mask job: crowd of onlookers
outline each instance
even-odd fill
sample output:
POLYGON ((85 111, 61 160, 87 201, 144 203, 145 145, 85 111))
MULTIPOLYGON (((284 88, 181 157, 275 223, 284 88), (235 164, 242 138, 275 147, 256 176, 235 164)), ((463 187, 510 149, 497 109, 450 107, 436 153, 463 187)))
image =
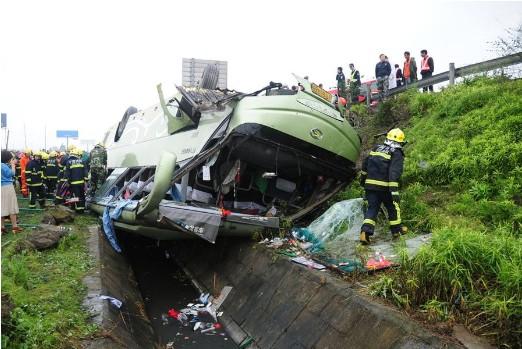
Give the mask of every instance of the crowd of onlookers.
MULTIPOLYGON (((404 51, 404 61, 402 69, 399 64, 395 64, 393 69, 386 54, 380 54, 379 61, 375 67, 375 76, 380 100, 384 97, 389 89, 411 84, 418 80, 418 70, 423 79, 431 77, 434 71, 434 63, 433 58, 429 56, 427 50, 420 50, 421 57, 420 70, 418 67, 414 57, 412 57, 409 51, 404 51)), ((361 81, 361 75, 352 62, 349 66, 350 70, 349 77, 347 80, 342 67, 338 67, 336 78, 338 96, 345 98, 353 103, 358 102, 360 93, 361 81)), ((423 88, 423 91, 433 91, 433 84, 423 88)))
POLYGON ((43 150, 33 152, 30 148, 24 151, 14 152, 3 150, 1 154, 2 170, 1 174, 2 226, 2 233, 5 233, 4 219, 8 217, 11 222, 13 233, 21 231, 17 224, 17 217, 19 210, 15 188, 19 191, 22 196, 29 199, 28 209, 36 209, 37 201, 41 209, 45 208, 48 200, 56 204, 63 204, 70 205, 78 213, 82 213, 85 209, 85 203, 86 195, 93 194, 101 184, 105 181, 107 156, 105 148, 98 143, 90 153, 73 146, 64 152, 52 151, 48 152, 43 150))

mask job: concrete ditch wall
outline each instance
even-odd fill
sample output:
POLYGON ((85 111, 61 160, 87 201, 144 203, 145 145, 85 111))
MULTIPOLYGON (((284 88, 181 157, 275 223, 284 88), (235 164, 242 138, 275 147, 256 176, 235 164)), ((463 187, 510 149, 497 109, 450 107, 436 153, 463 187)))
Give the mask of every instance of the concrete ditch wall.
POLYGON ((233 290, 221 308, 235 324, 252 337, 260 348, 373 348, 461 348, 456 344, 448 342, 430 332, 414 321, 397 311, 358 294, 350 285, 324 272, 309 270, 295 264, 250 241, 219 239, 215 246, 202 241, 180 242, 175 243, 176 257, 200 284, 217 294, 225 284, 233 286, 233 290))
POLYGON ((91 256, 97 261, 93 272, 84 279, 84 284, 88 287, 87 296, 84 302, 84 307, 91 313, 93 322, 100 326, 102 337, 85 344, 88 349, 109 348, 156 348, 156 339, 148 318, 145 312, 145 306, 137 285, 132 269, 124 256, 114 251, 97 226, 90 228, 89 248, 91 256), (122 301, 124 305, 119 309, 110 304, 107 300, 100 300, 99 295, 111 296, 122 301))

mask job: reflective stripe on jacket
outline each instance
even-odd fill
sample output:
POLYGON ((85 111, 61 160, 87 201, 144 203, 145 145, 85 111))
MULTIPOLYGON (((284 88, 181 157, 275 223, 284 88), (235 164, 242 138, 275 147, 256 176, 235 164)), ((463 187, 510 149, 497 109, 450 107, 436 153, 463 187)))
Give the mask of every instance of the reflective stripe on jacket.
POLYGON ((25 169, 25 173, 26 181, 28 186, 41 186, 45 177, 43 167, 41 162, 36 160, 30 160, 25 169))
POLYGON ((427 55, 421 59, 421 72, 427 72, 425 71, 433 72, 434 70, 434 68, 433 59, 427 55))
POLYGON ((56 158, 51 158, 47 160, 46 165, 45 172, 46 178, 51 179, 56 179, 58 176, 59 169, 58 167, 56 158))
POLYGON ((87 171, 82 159, 75 156, 69 156, 66 162, 65 172, 64 175, 67 180, 71 185, 75 185, 84 184, 87 179, 87 171))
POLYGON ((363 163, 362 174, 365 189, 383 191, 389 191, 393 192, 398 190, 400 178, 403 170, 404 156, 403 152, 401 148, 394 148, 387 145, 383 144, 375 146, 363 163))

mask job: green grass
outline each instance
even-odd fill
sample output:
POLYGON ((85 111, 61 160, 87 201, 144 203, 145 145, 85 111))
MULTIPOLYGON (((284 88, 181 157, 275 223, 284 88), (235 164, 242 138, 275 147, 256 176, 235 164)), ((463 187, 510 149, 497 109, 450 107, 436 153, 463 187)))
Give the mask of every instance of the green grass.
MULTIPOLYGON (((485 336, 499 347, 513 348, 522 346, 522 208, 519 203, 522 185, 522 80, 515 80, 478 78, 433 94, 413 92, 402 95, 381 105, 374 116, 364 116, 370 119, 361 131, 366 147, 374 142, 372 135, 384 131, 393 125, 402 126, 410 143, 405 147, 406 159, 401 192, 401 210, 405 224, 415 233, 433 232, 433 241, 412 258, 404 254, 400 269, 382 275, 371 287, 371 293, 385 298, 405 309, 424 313, 427 319, 433 321, 461 321, 476 334, 485 336)), ((345 192, 346 196, 357 193, 357 189, 352 188, 345 192)))
MULTIPOLYGON (((81 304, 86 292, 82 280, 92 267, 92 262, 87 252, 86 241, 88 236, 87 227, 95 223, 95 218, 90 216, 81 216, 76 218, 74 224, 69 224, 74 229, 70 234, 63 238, 56 249, 41 252, 33 251, 25 251, 16 255, 14 249, 18 240, 30 233, 29 228, 20 234, 14 235, 10 233, 2 238, 2 293, 8 293, 15 304, 11 324, 2 328, 2 348, 80 348, 80 340, 92 336, 98 329, 88 322, 88 314, 82 309, 81 304)), ((44 213, 21 211, 20 222, 27 224, 38 224, 44 213)), ((20 207, 27 207, 27 201, 20 200, 20 207)))

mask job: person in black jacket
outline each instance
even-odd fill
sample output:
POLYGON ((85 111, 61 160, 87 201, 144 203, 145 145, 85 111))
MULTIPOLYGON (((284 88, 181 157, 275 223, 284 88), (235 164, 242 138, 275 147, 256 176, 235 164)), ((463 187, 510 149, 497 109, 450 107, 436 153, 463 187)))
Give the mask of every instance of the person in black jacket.
POLYGON ((62 153, 61 156, 57 157, 58 174, 56 192, 54 201, 56 205, 65 203, 64 193, 67 189, 68 185, 65 176, 65 168, 68 157, 68 153, 62 153))
POLYGON ((375 70, 375 74, 377 81, 377 87, 379 91, 379 97, 381 101, 386 94, 388 90, 389 82, 389 77, 391 73, 391 66, 387 60, 386 62, 386 57, 383 53, 379 56, 380 60, 376 65, 375 70))
POLYGON ((54 151, 50 151, 49 157, 46 161, 45 173, 47 190, 47 195, 49 199, 54 199, 55 195, 59 169, 57 161, 57 153, 54 151))
POLYGON ((33 159, 27 164, 25 171, 26 181, 29 188, 30 196, 30 202, 28 207, 32 209, 36 208, 36 201, 38 197, 39 204, 41 208, 45 208, 45 195, 44 182, 45 178, 44 169, 44 165, 42 159, 41 152, 34 153, 33 159))
POLYGON ((337 84, 337 92, 339 97, 347 98, 346 97, 346 80, 345 76, 343 72, 343 68, 338 66, 336 78, 337 84))
POLYGON ((396 128, 389 131, 385 143, 374 146, 368 157, 364 160, 361 175, 361 184, 365 190, 365 194, 368 206, 361 229, 360 240, 361 244, 370 244, 370 239, 374 232, 375 222, 382 203, 386 209, 393 237, 398 237, 403 231, 400 214, 399 181, 403 171, 404 154, 402 147, 405 141, 404 133, 400 129, 396 128))
POLYGON ((73 149, 71 153, 66 162, 65 170, 64 175, 68 183, 71 194, 78 200, 75 204, 75 211, 78 213, 83 213, 85 209, 85 184, 88 177, 88 172, 83 161, 81 157, 82 153, 81 149, 73 149))
MULTIPOLYGON (((421 69, 420 73, 421 73, 423 79, 425 79, 431 77, 434 71, 434 62, 432 57, 428 56, 428 54, 427 50, 421 50, 421 69)), ((433 85, 429 85, 431 86, 423 87, 423 92, 427 92, 428 90, 433 93, 433 85)))

